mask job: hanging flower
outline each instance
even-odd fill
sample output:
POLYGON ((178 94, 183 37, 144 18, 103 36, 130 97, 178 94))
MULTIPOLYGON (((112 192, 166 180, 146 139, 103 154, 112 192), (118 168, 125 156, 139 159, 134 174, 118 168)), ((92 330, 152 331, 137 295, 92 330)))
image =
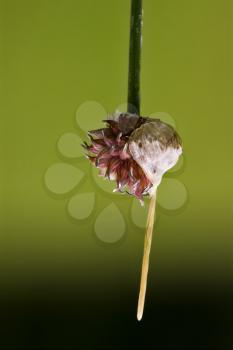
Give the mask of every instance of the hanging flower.
POLYGON ((91 141, 89 146, 85 141, 83 146, 88 152, 87 157, 99 170, 100 175, 111 180, 115 180, 117 185, 115 190, 124 193, 128 193, 135 196, 143 203, 143 196, 151 193, 155 187, 160 183, 163 173, 175 164, 181 152, 181 139, 173 128, 167 124, 159 120, 128 113, 121 113, 110 119, 104 120, 107 127, 96 130, 89 131, 88 135, 91 141))

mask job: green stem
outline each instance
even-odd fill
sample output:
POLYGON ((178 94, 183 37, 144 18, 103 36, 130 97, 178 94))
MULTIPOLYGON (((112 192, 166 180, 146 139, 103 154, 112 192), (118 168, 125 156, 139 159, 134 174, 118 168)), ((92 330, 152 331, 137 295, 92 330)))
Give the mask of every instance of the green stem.
POLYGON ((133 113, 137 112, 138 115, 140 115, 140 63, 141 53, 142 31, 142 0, 131 0, 131 13, 130 36, 129 60, 128 77, 128 112, 133 113))

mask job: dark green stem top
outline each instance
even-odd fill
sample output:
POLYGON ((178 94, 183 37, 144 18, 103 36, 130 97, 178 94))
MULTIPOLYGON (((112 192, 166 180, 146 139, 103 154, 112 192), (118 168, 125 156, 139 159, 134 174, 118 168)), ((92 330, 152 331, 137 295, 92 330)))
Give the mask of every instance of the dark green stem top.
POLYGON ((129 59, 128 82, 128 112, 133 113, 137 112, 138 115, 140 115, 140 61, 141 55, 142 33, 142 0, 131 0, 131 11, 130 38, 129 59))

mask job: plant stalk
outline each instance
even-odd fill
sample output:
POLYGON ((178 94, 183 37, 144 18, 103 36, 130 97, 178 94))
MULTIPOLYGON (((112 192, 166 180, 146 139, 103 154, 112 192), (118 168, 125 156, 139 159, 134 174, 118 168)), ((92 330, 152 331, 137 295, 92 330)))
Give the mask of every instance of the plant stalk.
POLYGON ((131 0, 131 8, 130 31, 130 39, 129 56, 128 79, 128 113, 136 113, 140 116, 140 65, 141 55, 142 33, 142 0, 131 0))

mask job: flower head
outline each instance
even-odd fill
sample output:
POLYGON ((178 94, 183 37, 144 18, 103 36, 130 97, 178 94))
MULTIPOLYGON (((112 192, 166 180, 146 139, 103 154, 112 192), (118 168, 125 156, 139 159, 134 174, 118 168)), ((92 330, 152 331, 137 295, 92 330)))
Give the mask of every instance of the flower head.
POLYGON ((158 185, 164 172, 175 164, 181 152, 181 141, 178 135, 172 127, 158 119, 153 119, 128 113, 121 113, 111 119, 104 120, 107 127, 87 132, 91 142, 89 146, 85 141, 83 146, 88 152, 87 157, 100 171, 100 175, 111 180, 115 180, 117 184, 116 191, 122 192, 126 192, 137 197, 138 199, 142 200, 143 196, 150 194, 154 187, 158 185))

